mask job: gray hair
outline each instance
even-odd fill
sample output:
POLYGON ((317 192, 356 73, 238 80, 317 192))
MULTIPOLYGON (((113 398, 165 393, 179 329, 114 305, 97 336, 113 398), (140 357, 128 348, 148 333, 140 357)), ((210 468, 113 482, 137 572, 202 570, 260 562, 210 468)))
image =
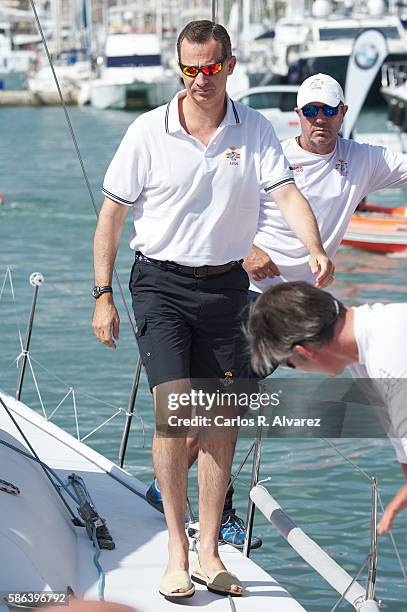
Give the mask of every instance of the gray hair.
POLYGON ((321 346, 330 342, 333 338, 336 318, 343 316, 345 309, 342 303, 336 300, 331 294, 305 282, 290 282, 277 285, 272 287, 265 292, 252 304, 246 330, 251 347, 253 368, 261 374, 269 371, 275 362, 280 362, 290 357, 294 353, 293 348, 296 344, 311 344, 315 346, 321 346))
POLYGON ((181 61, 181 45, 184 39, 186 39, 192 43, 203 44, 212 38, 221 43, 223 52, 223 59, 231 58, 232 52, 231 41, 227 30, 221 25, 208 20, 196 20, 188 23, 179 34, 177 42, 177 48, 178 60, 181 61))

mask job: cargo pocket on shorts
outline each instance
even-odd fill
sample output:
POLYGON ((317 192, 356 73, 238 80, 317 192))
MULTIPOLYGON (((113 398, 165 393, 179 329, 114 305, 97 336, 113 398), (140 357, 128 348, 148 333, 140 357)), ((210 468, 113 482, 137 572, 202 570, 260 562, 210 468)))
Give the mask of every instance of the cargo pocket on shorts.
POLYGON ((146 319, 141 319, 138 323, 137 321, 136 330, 136 335, 137 339, 138 339, 144 335, 146 330, 147 324, 147 323, 146 319))
POLYGON ((154 346, 154 341, 152 337, 151 329, 149 333, 149 324, 147 318, 141 318, 137 320, 136 335, 139 351, 140 356, 142 360, 144 366, 148 369, 149 364, 153 362, 155 358, 155 351, 157 350, 157 346, 154 346))

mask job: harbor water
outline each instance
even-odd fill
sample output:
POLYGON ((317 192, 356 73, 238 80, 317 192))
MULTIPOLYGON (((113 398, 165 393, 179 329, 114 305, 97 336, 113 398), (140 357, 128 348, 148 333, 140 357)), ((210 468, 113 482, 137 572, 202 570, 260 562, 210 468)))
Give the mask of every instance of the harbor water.
MULTIPOLYGON (((0 110, 0 129, 2 148, 0 159, 0 190, 4 195, 4 204, 0 205, 0 306, 0 388, 14 395, 17 378, 16 359, 20 351, 19 332, 24 337, 33 291, 27 280, 32 272, 42 272, 46 282, 40 289, 31 348, 32 365, 47 416, 65 399, 52 418, 56 423, 76 435, 75 406, 78 414, 79 431, 82 438, 115 413, 114 418, 85 441, 116 462, 124 421, 124 415, 137 362, 137 348, 126 314, 115 289, 122 322, 117 351, 109 350, 95 340, 91 327, 93 303, 92 238, 95 225, 95 215, 61 108, 5 108, 0 110), (7 265, 12 270, 13 292, 7 277, 3 286, 7 265)), ((370 529, 370 484, 367 478, 338 455, 326 441, 317 439, 268 440, 264 442, 260 478, 272 477, 267 486, 289 515, 351 574, 355 575, 369 551, 370 529)), ((357 304, 378 301, 407 301, 407 259, 372 254, 349 248, 341 248, 336 261, 337 271, 334 293, 346 303, 357 304)), ((263 546, 252 554, 252 558, 268 571, 311 612, 325 612, 332 609, 339 596, 298 557, 265 519, 256 513, 254 533, 263 538, 263 546)), ((95 110, 90 108, 71 108, 69 111, 97 206, 101 203, 101 185, 106 168, 127 127, 135 117, 134 113, 95 110)), ((385 504, 402 484, 401 471, 389 442, 385 439, 333 440, 342 452, 371 476, 375 475, 385 504)), ((144 374, 142 376, 125 467, 147 484, 153 475, 151 463, 152 402, 144 374)), ((407 609, 407 588, 390 537, 379 538, 378 597, 384 601, 382 610, 397 612, 407 609)), ((250 482, 250 465, 246 465, 236 483, 235 506, 239 516, 245 516, 250 482)), ((117 269, 129 304, 127 285, 132 256, 124 238, 117 258, 117 269)), ((396 519, 394 535, 402 559, 407 566, 407 510, 396 519)), ((380 131, 385 128, 385 112, 376 110, 363 114, 359 121, 359 130, 380 131)), ((407 192, 402 190, 389 190, 372 195, 371 202, 407 205, 407 192)), ((42 412, 32 375, 28 370, 22 398, 29 405, 42 412)), ((235 461, 236 468, 249 448, 250 439, 239 440, 235 461)), ((196 471, 192 468, 190 478, 190 495, 195 511, 197 507, 196 471)), ((342 603, 338 609, 350 609, 349 605, 342 603)))

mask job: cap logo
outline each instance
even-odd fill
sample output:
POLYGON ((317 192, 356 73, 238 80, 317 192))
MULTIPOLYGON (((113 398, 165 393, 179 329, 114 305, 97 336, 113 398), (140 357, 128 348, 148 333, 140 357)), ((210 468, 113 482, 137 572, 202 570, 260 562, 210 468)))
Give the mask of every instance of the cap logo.
POLYGON ((324 81, 322 79, 318 78, 315 79, 310 82, 310 89, 313 90, 320 90, 322 89, 324 85, 324 81))

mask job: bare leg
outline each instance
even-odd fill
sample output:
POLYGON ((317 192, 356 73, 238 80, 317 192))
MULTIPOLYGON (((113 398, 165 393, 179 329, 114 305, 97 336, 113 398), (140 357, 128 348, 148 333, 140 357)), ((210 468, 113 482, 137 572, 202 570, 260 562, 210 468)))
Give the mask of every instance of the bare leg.
MULTIPOLYGON (((186 451, 187 455, 188 469, 194 464, 198 457, 199 449, 199 437, 186 437, 186 451)), ((157 480, 159 489, 160 488, 160 484, 158 480, 157 474, 154 474, 154 476, 157 480)), ((154 446, 154 440, 153 443, 154 446)), ((155 440, 155 435, 154 438, 155 440)))
MULTIPOLYGON (((231 431, 229 436, 203 436, 200 440, 200 445, 198 465, 200 536, 199 561, 201 567, 205 574, 211 577, 218 571, 225 569, 218 552, 218 536, 225 496, 229 481, 237 434, 237 429, 234 435, 231 431)), ((238 592, 242 589, 237 585, 233 585, 231 589, 238 592)))
MULTIPOLYGON (((178 570, 188 570, 188 551, 189 545, 185 530, 185 515, 187 491, 187 482, 188 466, 186 437, 162 437, 155 434, 153 442, 153 461, 163 501, 164 509, 168 530, 168 562, 165 574, 178 570)), ((185 392, 188 381, 171 381, 171 392, 180 393, 185 392)), ((157 414, 159 409, 157 397, 157 387, 152 390, 157 414)))
POLYGON ((198 457, 199 449, 199 438, 197 437, 187 437, 186 442, 187 451, 188 467, 189 468, 194 464, 198 457))

